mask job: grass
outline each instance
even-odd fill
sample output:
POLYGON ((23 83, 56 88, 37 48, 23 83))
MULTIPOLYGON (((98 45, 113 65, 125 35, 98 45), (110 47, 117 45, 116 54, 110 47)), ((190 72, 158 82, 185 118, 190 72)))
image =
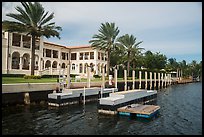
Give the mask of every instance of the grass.
MULTIPOLYGON (((2 84, 6 84, 19 83, 55 83, 57 82, 57 78, 49 78, 33 79, 26 79, 18 77, 2 77, 2 84)), ((96 79, 91 79, 91 82, 98 82, 103 80, 100 78, 94 78, 96 79)), ((82 77, 81 81, 77 81, 80 82, 87 82, 87 79, 83 78, 82 77)), ((118 82, 123 81, 124 81, 123 78, 118 78, 118 82)), ((75 82, 75 80, 76 79, 72 78, 71 82, 75 82)), ((105 80, 108 81, 108 79, 105 80)), ((127 80, 130 81, 132 80, 127 80)))

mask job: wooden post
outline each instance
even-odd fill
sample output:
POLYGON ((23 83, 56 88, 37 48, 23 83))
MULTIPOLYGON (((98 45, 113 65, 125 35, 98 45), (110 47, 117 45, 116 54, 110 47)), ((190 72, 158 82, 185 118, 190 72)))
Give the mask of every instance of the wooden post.
POLYGON ((158 90, 160 87, 160 73, 158 73, 158 90))
POLYGON ((124 70, 124 81, 125 79, 124 91, 127 91, 127 70, 124 70))
POLYGON ((150 72, 150 91, 152 88, 152 72, 150 72))
POLYGON ((115 84, 115 88, 117 88, 117 69, 115 69, 114 72, 114 78, 115 84))
POLYGON ((147 89, 147 72, 145 70, 145 89, 147 89))
POLYGON ((104 89, 105 87, 105 68, 103 66, 102 71, 102 85, 104 89))
POLYGON ((139 89, 141 89, 141 71, 139 71, 139 89))
POLYGON ((135 87, 135 71, 133 69, 132 74, 133 84, 132 88, 134 91, 135 87))
POLYGON ((24 102, 27 106, 28 105, 30 104, 30 100, 29 93, 27 92, 25 93, 24 94, 24 102))
POLYGON ((154 89, 156 89, 156 72, 154 72, 154 89))

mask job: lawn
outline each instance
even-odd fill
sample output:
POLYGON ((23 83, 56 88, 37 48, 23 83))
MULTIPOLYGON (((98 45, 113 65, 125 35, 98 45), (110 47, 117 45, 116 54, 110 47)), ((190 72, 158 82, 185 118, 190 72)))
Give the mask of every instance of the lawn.
MULTIPOLYGON (((19 83, 53 83, 57 82, 57 78, 49 78, 33 79, 26 79, 18 77, 2 77, 2 84, 6 84, 19 83)), ((94 78, 96 79, 92 79, 91 82, 103 81, 101 80, 103 79, 98 78, 94 78)), ((87 82, 87 79, 82 78, 81 81, 76 81, 79 82, 87 82)), ((123 78, 118 78, 118 82, 120 81, 124 81, 123 78)), ((71 82, 75 82, 75 80, 76 79, 72 78, 71 82)), ((108 79, 105 80, 108 81, 108 79)))

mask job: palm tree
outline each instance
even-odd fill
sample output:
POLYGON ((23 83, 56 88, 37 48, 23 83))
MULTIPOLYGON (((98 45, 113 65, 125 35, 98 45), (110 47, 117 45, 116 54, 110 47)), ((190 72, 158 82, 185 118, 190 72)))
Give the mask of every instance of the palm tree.
POLYGON ((118 36, 119 31, 118 27, 115 26, 115 23, 111 23, 105 22, 107 23, 101 23, 101 26, 99 30, 99 34, 94 34, 92 38, 94 39, 89 41, 89 43, 91 43, 91 46, 95 48, 97 48, 101 50, 105 50, 106 51, 108 55, 107 60, 108 61, 107 64, 107 75, 109 75, 110 63, 110 55, 112 50, 114 50, 115 46, 115 41, 117 34, 118 36))
POLYGON ((5 20, 2 22, 2 26, 5 31, 13 32, 26 33, 28 34, 26 35, 31 35, 32 39, 31 58, 31 75, 34 75, 35 59, 35 46, 36 38, 43 36, 47 37, 45 38, 50 38, 51 36, 55 37, 55 36, 59 38, 60 39, 58 30, 62 31, 61 27, 57 26, 55 26, 55 22, 50 22, 54 17, 54 13, 51 13, 48 17, 48 12, 45 12, 45 11, 41 4, 38 2, 30 3, 32 2, 21 2, 23 8, 18 6, 15 8, 19 13, 16 14, 12 13, 7 14, 6 16, 10 17, 16 20, 17 21, 11 21, 5 20))
POLYGON ((128 74, 127 74, 129 77, 130 63, 131 59, 131 55, 132 55, 135 49, 140 50, 144 48, 140 48, 137 46, 143 42, 144 41, 137 42, 136 44, 136 38, 132 35, 126 34, 122 36, 117 39, 117 45, 121 45, 126 49, 127 59, 128 60, 127 67, 128 71, 127 69, 128 74))

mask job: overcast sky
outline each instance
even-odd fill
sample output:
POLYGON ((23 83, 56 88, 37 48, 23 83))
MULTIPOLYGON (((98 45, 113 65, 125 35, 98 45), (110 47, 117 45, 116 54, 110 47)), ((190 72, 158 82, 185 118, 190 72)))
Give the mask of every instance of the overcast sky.
MULTIPOLYGON (((42 2, 41 4, 44 6, 46 11, 54 12, 55 16, 53 20, 57 25, 62 27, 61 36, 60 40, 56 38, 44 39, 47 41, 69 46, 80 45, 87 45, 89 40, 91 40, 93 35, 98 33, 101 23, 110 22, 115 22, 116 26, 118 26, 120 31, 119 36, 126 34, 132 34, 136 37, 138 41, 143 41, 143 43, 139 46, 153 52, 159 52, 167 56, 167 58, 175 58, 178 62, 185 60, 189 63, 193 60, 200 62, 202 59, 202 3, 200 2, 143 2, 94 2, 42 2)), ((2 20, 11 18, 5 16, 6 13, 16 12, 14 7, 17 5, 22 5, 17 2, 2 2, 2 20)))

